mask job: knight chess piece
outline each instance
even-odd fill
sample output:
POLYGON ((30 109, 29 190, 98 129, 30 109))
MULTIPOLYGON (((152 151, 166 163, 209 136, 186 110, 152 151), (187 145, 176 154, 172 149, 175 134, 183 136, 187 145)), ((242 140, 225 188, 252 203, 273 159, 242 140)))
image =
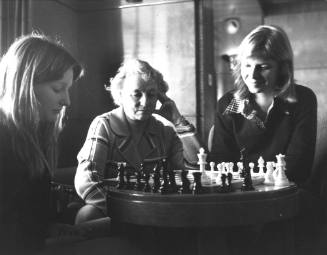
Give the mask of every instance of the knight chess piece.
POLYGON ((228 192, 228 188, 226 182, 227 177, 226 173, 222 173, 221 176, 221 186, 219 190, 220 193, 226 193, 228 192))
POLYGON ((182 170, 181 175, 181 180, 182 184, 180 189, 179 192, 181 194, 187 194, 191 193, 190 184, 190 182, 188 178, 187 179, 188 171, 186 170, 182 170))

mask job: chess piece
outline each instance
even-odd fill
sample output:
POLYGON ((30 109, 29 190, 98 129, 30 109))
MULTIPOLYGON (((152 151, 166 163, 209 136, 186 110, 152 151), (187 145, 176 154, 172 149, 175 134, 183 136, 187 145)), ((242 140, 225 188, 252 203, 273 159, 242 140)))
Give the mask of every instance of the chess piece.
POLYGON ((209 185, 211 184, 211 179, 206 173, 205 167, 207 163, 206 161, 207 155, 205 152, 204 148, 200 148, 199 151, 198 155, 197 153, 198 159, 198 164, 200 167, 201 176, 201 180, 202 184, 209 185))
POLYGON ((270 161, 266 162, 266 170, 264 184, 269 185, 273 185, 274 183, 274 176, 273 178, 274 167, 275 163, 273 161, 270 161))
POLYGON ((134 188, 131 186, 133 186, 131 182, 130 181, 131 174, 130 171, 126 171, 125 175, 126 179, 125 185, 124 189, 128 190, 134 188))
POLYGON ((135 174, 136 178, 136 182, 134 188, 134 190, 139 191, 143 190, 142 189, 141 183, 142 173, 140 171, 136 171, 135 174))
POLYGON ((224 193, 228 192, 228 188, 226 183, 227 177, 228 176, 224 173, 222 173, 221 176, 221 188, 220 186, 219 192, 224 193))
POLYGON ((209 163, 210 167, 210 171, 212 172, 216 171, 214 170, 215 164, 215 162, 211 162, 209 163))
POLYGON ((275 186, 285 186, 289 185, 289 181, 285 173, 286 167, 285 155, 279 154, 277 155, 276 156, 277 160, 275 172, 274 170, 273 174, 274 178, 274 182, 275 186))
POLYGON ((252 162, 250 162, 249 165, 250 169, 250 173, 251 175, 255 175, 254 170, 254 166, 256 165, 252 162))
POLYGON ((179 191, 180 194, 186 194, 191 193, 190 184, 190 182, 187 177, 188 173, 188 171, 186 170, 182 170, 181 175, 182 186, 181 187, 179 191))
POLYGON ((170 190, 169 187, 168 172, 169 171, 165 170, 162 172, 162 176, 163 178, 159 191, 160 189, 160 193, 164 195, 164 194, 168 194, 170 190))
POLYGON ((252 183, 251 170, 249 168, 245 168, 244 171, 244 177, 241 189, 243 191, 249 191, 254 190, 253 184, 252 183))
POLYGON ((193 195, 198 194, 199 194, 203 193, 203 189, 201 181, 201 177, 202 173, 200 172, 193 172, 194 180, 193 184, 192 193, 193 195))
POLYGON ((216 184, 218 185, 222 185, 221 177, 222 175, 223 169, 222 171, 223 167, 223 166, 220 162, 218 165, 217 163, 217 167, 218 173, 216 179, 216 184))
POLYGON ((144 193, 145 192, 149 192, 151 191, 151 187, 149 183, 150 175, 151 174, 147 171, 144 175, 144 178, 145 184, 143 188, 144 193))
POLYGON ((233 175, 232 172, 229 172, 227 175, 227 188, 228 192, 232 192, 233 191, 232 184, 233 175))
POLYGON ((172 193, 176 193, 178 190, 176 183, 175 176, 175 172, 172 170, 171 169, 168 173, 169 177, 169 182, 170 190, 172 193))
POLYGON ((124 177, 125 172, 125 168, 122 162, 119 162, 118 165, 118 183, 116 187, 118 189, 123 189, 125 186, 125 175, 124 177))
POLYGON ((157 193, 159 191, 160 185, 160 165, 161 164, 157 163, 154 169, 153 176, 152 175, 153 181, 152 192, 155 193, 157 193))
POLYGON ((240 178, 244 177, 242 176, 243 170, 244 169, 243 162, 237 162, 237 165, 238 171, 237 171, 240 178))
POLYGON ((264 169, 264 164, 265 162, 263 158, 262 157, 261 155, 258 160, 258 166, 259 170, 258 175, 259 177, 263 177, 265 176, 264 169))

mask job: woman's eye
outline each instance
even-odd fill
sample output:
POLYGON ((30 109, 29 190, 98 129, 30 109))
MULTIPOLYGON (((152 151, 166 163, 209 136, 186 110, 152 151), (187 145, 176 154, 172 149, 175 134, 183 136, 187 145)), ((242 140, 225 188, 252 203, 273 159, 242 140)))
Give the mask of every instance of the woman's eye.
POLYGON ((55 93, 60 93, 62 89, 60 88, 54 87, 52 88, 55 93))
POLYGON ((140 92, 134 92, 132 95, 133 97, 138 98, 142 97, 142 93, 140 92))

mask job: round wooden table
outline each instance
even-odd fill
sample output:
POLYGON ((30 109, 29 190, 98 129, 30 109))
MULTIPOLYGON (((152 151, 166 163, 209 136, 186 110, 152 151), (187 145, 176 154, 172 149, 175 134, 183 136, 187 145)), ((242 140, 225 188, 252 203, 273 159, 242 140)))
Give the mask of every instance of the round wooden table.
POLYGON ((255 187, 255 191, 242 191, 238 190, 230 193, 223 193, 211 192, 197 195, 187 194, 174 194, 162 195, 158 193, 151 193, 139 192, 131 190, 118 190, 110 186, 107 197, 108 213, 111 218, 118 221, 128 223, 147 226, 166 227, 209 227, 216 226, 220 227, 259 224, 290 218, 296 215, 298 210, 298 190, 296 185, 292 185, 280 187, 260 185, 255 187))

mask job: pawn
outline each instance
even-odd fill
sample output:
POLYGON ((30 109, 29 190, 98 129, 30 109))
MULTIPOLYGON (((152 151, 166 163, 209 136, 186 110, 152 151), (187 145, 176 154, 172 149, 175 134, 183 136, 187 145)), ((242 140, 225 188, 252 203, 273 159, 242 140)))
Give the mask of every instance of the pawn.
POLYGON ((139 191, 143 190, 142 189, 141 183, 142 173, 140 171, 136 171, 135 176, 136 174, 136 182, 134 188, 134 190, 139 191))
POLYGON ((145 184, 143 188, 144 193, 145 192, 149 192, 151 191, 151 187, 149 183, 150 175, 151 174, 147 171, 144 175, 145 184))
POLYGON ((118 183, 116 187, 118 189, 123 189, 125 186, 125 178, 124 173, 125 175, 125 169, 123 163, 119 162, 118 164, 117 162, 118 168, 118 183))
POLYGON ((228 176, 224 173, 222 173, 221 176, 221 189, 220 187, 219 192, 224 193, 228 192, 228 188, 226 183, 227 177, 228 176))
POLYGON ((169 176, 169 182, 170 190, 172 193, 176 193, 178 190, 176 183, 175 176, 175 172, 172 170, 168 172, 169 176))
POLYGON ((152 176, 153 180, 152 192, 155 193, 157 193, 159 191, 160 185, 160 168, 159 164, 156 164, 155 169, 154 167, 154 172, 152 176))
POLYGON ((233 175, 230 171, 227 175, 227 188, 229 192, 233 191, 232 184, 233 175))
POLYGON ((210 167, 210 171, 212 172, 216 171, 214 170, 215 166, 215 162, 211 162, 209 163, 210 167))
POLYGON ((132 189, 132 185, 133 186, 130 180, 131 176, 131 173, 128 171, 127 170, 125 174, 126 180, 124 189, 128 189, 126 190, 132 189))
POLYGON ((186 170, 182 170, 181 175, 181 176, 182 185, 179 191, 180 194, 186 194, 191 193, 190 184, 190 182, 187 177, 188 171, 186 170))
POLYGON ((170 190, 169 189, 169 183, 168 176, 168 172, 164 170, 162 174, 163 178, 161 185, 159 191, 160 189, 160 193, 164 195, 164 194, 168 194, 170 190))
POLYGON ((249 164, 250 170, 250 174, 252 175, 256 174, 254 172, 254 166, 255 166, 253 162, 250 162, 249 164))
POLYGON ((244 165, 243 167, 243 162, 237 162, 237 166, 238 170, 237 171, 240 178, 244 177, 242 176, 244 165))
POLYGON ((193 195, 198 194, 199 194, 203 193, 203 189, 201 181, 201 177, 202 173, 200 172, 193 172, 194 179, 192 193, 193 195))

